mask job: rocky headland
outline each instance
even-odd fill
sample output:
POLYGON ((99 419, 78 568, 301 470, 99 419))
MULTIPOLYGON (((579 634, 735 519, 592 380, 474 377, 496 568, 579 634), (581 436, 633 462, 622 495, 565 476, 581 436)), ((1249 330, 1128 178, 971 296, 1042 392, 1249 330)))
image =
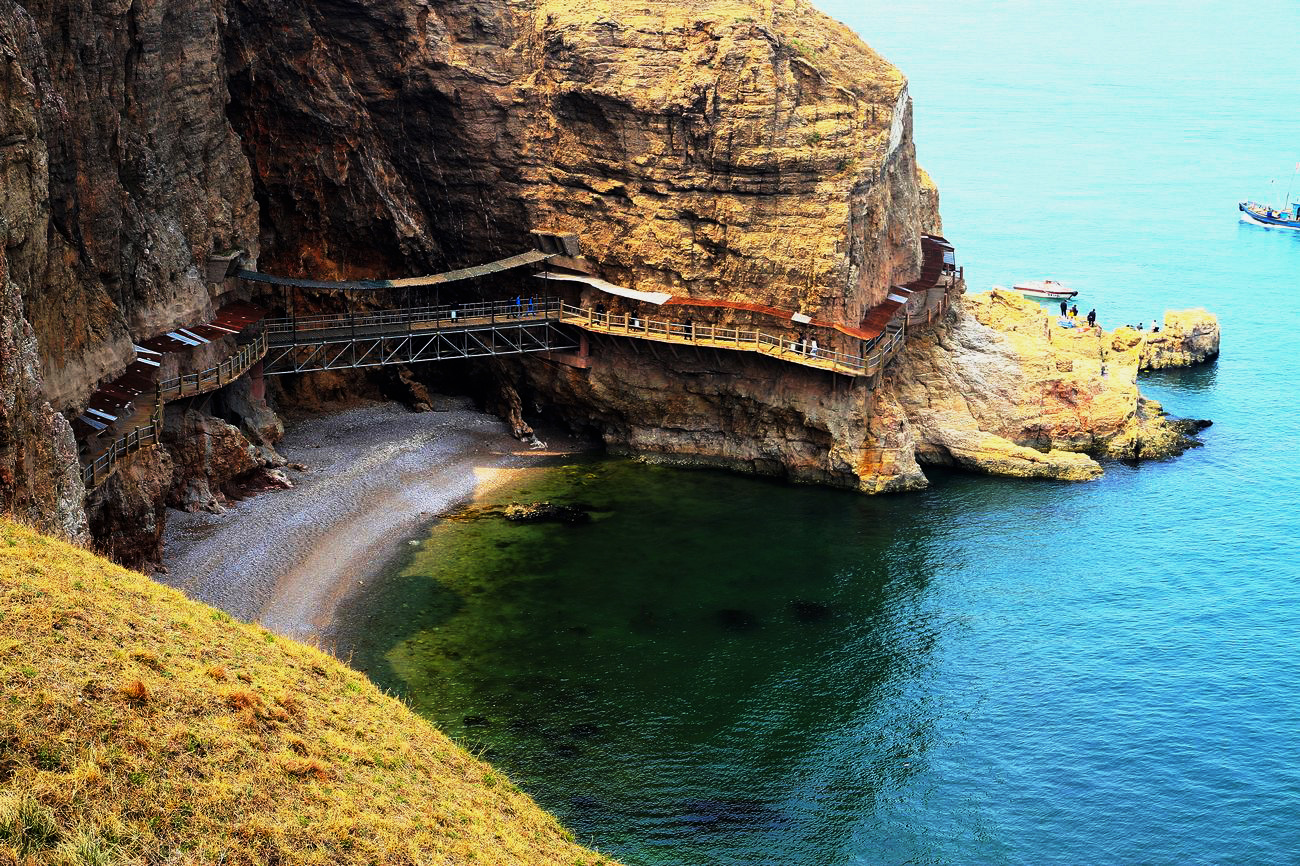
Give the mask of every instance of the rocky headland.
MULTIPOLYGON (((1090 478, 1101 470, 1091 455, 1141 457, 1171 453, 1186 444, 1185 431, 1137 393, 1137 370, 1205 360, 1218 349, 1211 319, 1171 320, 1162 334, 1064 335, 1033 308, 1008 298, 958 297, 940 320, 912 329, 905 350, 883 374, 851 379, 743 352, 647 350, 626 339, 600 339, 583 369, 536 357, 435 369, 310 374, 254 389, 245 383, 167 405, 160 445, 134 454, 87 498, 75 465, 77 445, 68 426, 96 387, 122 371, 140 340, 208 317, 230 298, 251 298, 275 313, 286 299, 206 268, 210 256, 235 250, 247 266, 320 278, 415 274, 468 265, 530 248, 532 229, 578 234, 586 260, 601 278, 635 289, 732 304, 707 322, 791 334, 791 312, 850 330, 921 267, 920 236, 941 231, 937 189, 916 163, 907 79, 848 30, 800 0, 761 5, 733 0, 646 3, 470 0, 441 8, 406 0, 343 3, 153 0, 126 8, 0 0, 0 134, 5 320, 0 438, 0 505, 66 537, 91 536, 123 563, 159 563, 167 506, 218 512, 248 489, 285 485, 276 408, 307 412, 339 396, 395 396, 421 409, 452 381, 527 436, 527 417, 549 416, 618 450, 663 460, 718 465, 878 493, 923 487, 928 463, 1032 477, 1090 478)), ((463 290, 490 298, 529 290, 526 273, 463 290)), ((301 309, 325 312, 344 302, 334 293, 300 294, 301 309)), ((828 328, 823 348, 853 352, 858 337, 828 328)), ((166 362, 180 375, 212 361, 199 352, 166 362)))

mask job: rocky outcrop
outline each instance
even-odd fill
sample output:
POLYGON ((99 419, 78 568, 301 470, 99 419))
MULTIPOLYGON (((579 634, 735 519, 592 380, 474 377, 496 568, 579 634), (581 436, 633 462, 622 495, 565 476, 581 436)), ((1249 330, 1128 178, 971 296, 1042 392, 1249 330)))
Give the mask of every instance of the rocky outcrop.
POLYGON ((1192 366, 1215 358, 1219 355, 1220 332, 1217 317, 1202 308, 1182 311, 1169 311, 1165 313, 1163 325, 1159 331, 1141 331, 1128 327, 1117 329, 1111 337, 1111 350, 1116 353, 1125 353, 1136 350, 1139 358, 1139 368, 1144 371, 1192 366))
POLYGON ((1040 305, 1013 293, 996 291, 964 298, 945 327, 915 337, 885 381, 885 399, 896 401, 910 432, 918 462, 956 465, 1002 475, 1080 480, 1100 476, 1102 468, 1086 454, 1134 458, 1172 455, 1196 444, 1188 435, 1193 429, 1169 420, 1156 402, 1140 397, 1136 378, 1144 360, 1140 345, 1095 329, 1065 329, 1040 305))
POLYGON ((579 233, 586 253, 617 282, 684 295, 752 300, 853 323, 916 264, 921 193, 911 137, 911 102, 902 76, 846 29, 801 0, 759 5, 729 0, 570 3, 541 0, 506 5, 483 0, 433 7, 396 0, 321 4, 299 0, 242 0, 232 5, 228 34, 234 119, 252 158, 269 238, 263 263, 297 272, 344 275, 413 272, 476 262, 529 246, 532 227, 579 233))
POLYGON ((175 468, 173 459, 166 448, 152 447, 134 453, 120 463, 116 472, 89 494, 86 505, 91 529, 96 545, 104 555, 122 564, 144 571, 152 571, 163 562, 163 534, 166 518, 166 499, 173 483, 175 468))

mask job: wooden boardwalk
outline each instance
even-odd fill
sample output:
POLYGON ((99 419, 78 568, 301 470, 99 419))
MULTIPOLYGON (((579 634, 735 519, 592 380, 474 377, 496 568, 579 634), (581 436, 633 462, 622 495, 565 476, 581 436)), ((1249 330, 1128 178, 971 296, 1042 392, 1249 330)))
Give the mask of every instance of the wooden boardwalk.
POLYGON ((628 313, 597 313, 590 309, 563 304, 560 322, 594 333, 696 347, 755 352, 797 365, 853 377, 870 376, 880 371, 900 350, 905 340, 905 325, 890 329, 870 345, 864 343, 864 352, 856 356, 820 348, 813 349, 811 342, 801 342, 751 329, 726 328, 686 322, 644 318, 628 313))
MULTIPOLYGON (((151 382, 152 388, 147 387, 141 371, 128 369, 128 374, 96 393, 120 394, 123 399, 112 429, 104 428, 83 437, 83 481, 88 491, 96 488, 112 475, 120 459, 128 454, 161 441, 164 404, 169 401, 211 392, 230 384, 261 361, 267 350, 266 335, 259 335, 250 343, 240 347, 228 358, 217 365, 199 372, 151 382), (127 431, 116 436, 104 436, 118 431, 127 431)), ((197 338, 208 342, 204 335, 213 337, 230 336, 261 318, 261 311, 249 305, 241 304, 222 309, 214 322, 191 329, 179 329, 175 340, 197 338)), ((151 355, 161 358, 162 351, 151 351, 151 355)), ((136 367, 144 363, 138 359, 131 366, 136 367)))
MULTIPOLYGON (((122 456, 161 441, 164 403, 218 390, 261 364, 261 373, 271 375, 578 349, 582 343, 571 330, 689 347, 758 353, 786 363, 850 377, 871 377, 882 371, 904 346, 909 328, 924 327, 945 315, 960 279, 951 244, 939 237, 922 237, 922 275, 908 284, 892 287, 885 302, 869 311, 857 328, 800 317, 757 305, 679 298, 652 309, 668 317, 643 317, 633 312, 599 312, 554 298, 504 300, 264 320, 257 336, 215 367, 159 382, 155 378, 162 356, 236 334, 261 319, 261 311, 247 304, 230 304, 210 323, 168 332, 137 347, 139 355, 121 378, 98 390, 74 425, 83 442, 83 479, 90 490, 111 476, 122 456), (704 309, 742 309, 776 316, 788 329, 821 336, 823 340, 697 323, 684 316, 695 306, 704 309), (857 339, 857 354, 830 350, 829 345, 845 336, 857 339)), ((430 276, 385 280, 329 281, 279 277, 248 271, 237 272, 239 277, 294 289, 365 290, 432 286, 557 259, 554 253, 531 252, 474 267, 430 276)))

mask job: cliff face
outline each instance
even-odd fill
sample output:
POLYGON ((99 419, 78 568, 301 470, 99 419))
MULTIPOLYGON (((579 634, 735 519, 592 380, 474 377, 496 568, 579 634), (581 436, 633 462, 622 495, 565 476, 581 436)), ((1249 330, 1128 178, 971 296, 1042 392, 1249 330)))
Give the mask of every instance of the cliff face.
POLYGON ((0 472, 0 506, 50 516, 50 530, 84 527, 75 447, 68 424, 49 409, 79 405, 101 380, 119 372, 132 357, 131 342, 204 317, 212 306, 201 268, 209 251, 236 246, 256 251, 257 227, 250 172, 225 114, 226 86, 219 36, 224 4, 198 0, 141 0, 128 4, 95 0, 0 0, 0 271, 4 272, 6 346, 0 388, 5 397, 0 448, 8 468, 0 472))
POLYGON ((222 4, 203 0, 143 0, 128 4, 94 0, 0 0, 0 37, 25 78, 36 109, 25 134, 48 156, 28 187, 34 208, 27 232, 8 241, 11 276, 20 287, 41 349, 47 394, 58 407, 83 398, 100 378, 122 368, 131 356, 130 340, 200 319, 211 307, 201 268, 209 252, 233 246, 256 248, 256 219, 247 164, 225 115, 225 75, 218 33, 223 17, 222 4))
POLYGON ((746 2, 598 2, 582 4, 543 0, 506 5, 482 0, 433 6, 401 0, 329 3, 244 0, 232 5, 229 35, 235 124, 245 138, 257 177, 271 265, 325 274, 418 270, 474 262, 527 246, 531 227, 575 232, 608 277, 632 286, 713 298, 748 299, 853 323, 915 264, 922 198, 911 138, 911 105, 902 76, 843 27, 796 0, 760 7, 746 2))
POLYGON ((48 154, 39 133, 38 107, 41 97, 31 65, 30 34, 17 16, 0 15, 0 308, 0 512, 12 512, 51 533, 80 540, 86 536, 86 525, 80 502, 84 496, 69 422, 53 411, 45 395, 40 351, 34 330, 24 314, 21 279, 26 271, 24 249, 42 248, 47 217, 48 154))

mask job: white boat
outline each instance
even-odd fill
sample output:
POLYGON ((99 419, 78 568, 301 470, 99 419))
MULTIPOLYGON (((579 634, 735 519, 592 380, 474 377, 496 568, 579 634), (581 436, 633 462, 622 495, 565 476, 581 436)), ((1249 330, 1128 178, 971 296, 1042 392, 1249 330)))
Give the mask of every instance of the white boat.
POLYGON ((1029 297, 1063 300, 1075 297, 1079 293, 1054 280, 1044 279, 1023 282, 1013 285, 1013 290, 1029 297))

